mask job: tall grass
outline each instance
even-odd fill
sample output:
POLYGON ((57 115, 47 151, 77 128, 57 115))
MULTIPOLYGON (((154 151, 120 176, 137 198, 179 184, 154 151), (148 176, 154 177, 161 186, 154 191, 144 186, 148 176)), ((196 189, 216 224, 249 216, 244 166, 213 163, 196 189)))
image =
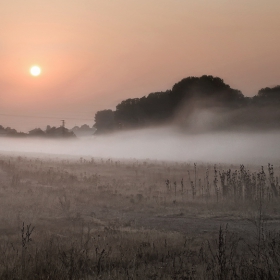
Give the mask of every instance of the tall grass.
POLYGON ((73 159, 52 159, 25 157, 1 156, 0 161, 0 249, 0 279, 279 279, 280 267, 280 228, 270 228, 269 222, 279 220, 279 167, 268 164, 267 168, 254 167, 200 164, 149 161, 141 162, 136 160, 126 161, 85 158, 73 159), (200 232, 190 229, 172 231, 168 224, 174 218, 183 220, 190 217, 198 224, 208 217, 217 226, 214 232, 208 229, 200 232), (249 232, 239 231, 223 224, 219 225, 214 217, 229 216, 236 220, 253 222, 249 232), (158 218, 164 219, 167 230, 163 231, 156 223, 158 218), (144 224, 139 221, 155 221, 155 224, 144 224))

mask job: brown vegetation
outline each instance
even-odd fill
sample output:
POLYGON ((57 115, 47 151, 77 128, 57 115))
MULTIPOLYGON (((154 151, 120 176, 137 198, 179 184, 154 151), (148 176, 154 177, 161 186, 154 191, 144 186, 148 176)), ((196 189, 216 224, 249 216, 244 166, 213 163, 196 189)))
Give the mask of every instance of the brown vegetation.
POLYGON ((80 158, 31 157, 2 155, 0 161, 0 175, 1 227, 0 244, 2 253, 0 257, 0 279, 278 279, 280 267, 279 202, 279 185, 278 181, 279 167, 234 166, 151 161, 125 161, 106 159, 80 158))

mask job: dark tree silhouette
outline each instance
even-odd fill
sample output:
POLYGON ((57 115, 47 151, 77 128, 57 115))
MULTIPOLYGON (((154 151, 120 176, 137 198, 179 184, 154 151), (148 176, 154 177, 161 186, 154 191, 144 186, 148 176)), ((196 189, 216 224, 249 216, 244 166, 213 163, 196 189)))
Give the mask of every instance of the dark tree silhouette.
POLYGON ((41 129, 40 128, 36 128, 30 131, 29 132, 29 136, 38 137, 40 137, 45 136, 45 132, 41 129))
POLYGON ((271 106, 275 107, 276 105, 280 105, 280 85, 270 88, 268 87, 260 89, 257 95, 253 97, 253 103, 254 105, 263 106, 271 106))
POLYGON ((217 77, 209 76, 205 75, 201 77, 189 77, 182 80, 174 85, 172 89, 171 95, 172 109, 177 110, 178 106, 184 102, 189 101, 193 99, 204 100, 208 100, 216 106, 218 105, 230 107, 237 107, 245 103, 244 95, 238 90, 232 89, 229 85, 225 84, 223 80, 217 77))
POLYGON ((169 115, 170 110, 170 95, 169 97, 170 90, 165 92, 155 92, 141 98, 129 99, 123 101, 116 106, 115 117, 115 121, 123 127, 137 127, 146 126, 150 124, 159 124, 167 120, 169 115))
POLYGON ((101 111, 98 111, 95 115, 95 123, 94 127, 97 129, 97 133, 103 133, 108 131, 112 131, 114 128, 115 127, 114 114, 112 110, 105 110, 101 111))
POLYGON ((97 112, 95 119, 95 126, 99 132, 100 132, 121 128, 131 128, 162 124, 172 120, 172 118, 180 108, 181 105, 194 99, 207 100, 211 100, 211 103, 219 104, 223 106, 234 107, 238 107, 245 103, 245 99, 242 93, 238 90, 233 89, 228 85, 224 83, 222 79, 215 77, 206 75, 201 77, 188 77, 175 84, 172 89, 164 92, 155 92, 141 98, 128 99, 123 101, 116 106, 116 111, 106 110, 97 112))
POLYGON ((240 90, 233 89, 220 78, 205 75, 200 77, 188 77, 183 79, 174 85, 171 90, 163 92, 155 92, 141 98, 128 99, 124 100, 116 106, 116 111, 106 110, 97 112, 95 116, 95 127, 98 133, 107 132, 123 128, 126 129, 144 127, 151 125, 156 125, 165 124, 169 122, 175 122, 180 125, 187 123, 189 118, 196 109, 213 109, 216 111, 223 112, 223 116, 227 115, 227 121, 220 124, 224 127, 241 127, 248 126, 257 128, 274 127, 279 127, 280 121, 280 85, 273 88, 262 88, 254 98, 245 97, 240 90), (267 108, 273 106, 272 110, 267 108), (261 110, 257 109, 263 107, 261 110))
POLYGON ((46 131, 45 130, 45 135, 41 135, 51 138, 71 138, 76 137, 74 133, 68 129, 62 126, 58 127, 50 127, 48 124, 46 131))

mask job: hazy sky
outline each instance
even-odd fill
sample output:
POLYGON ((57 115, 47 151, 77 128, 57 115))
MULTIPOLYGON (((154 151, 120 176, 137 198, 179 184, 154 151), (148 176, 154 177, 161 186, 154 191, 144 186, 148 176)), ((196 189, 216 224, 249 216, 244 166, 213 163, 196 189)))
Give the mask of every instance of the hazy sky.
POLYGON ((140 1, 130 0, 11 0, 0 2, 0 124, 17 128, 24 131, 39 126, 43 128, 48 124, 59 126, 62 118, 66 120, 66 126, 70 127, 84 123, 93 124, 96 111, 109 108, 114 109, 117 103, 126 98, 143 96, 151 92, 169 89, 184 77, 208 74, 220 77, 234 88, 240 89, 244 95, 253 96, 261 87, 280 85, 280 16, 280 0, 274 0, 211 0, 144 0, 140 1), (29 73, 29 68, 36 63, 43 69, 40 77, 32 77, 29 73))

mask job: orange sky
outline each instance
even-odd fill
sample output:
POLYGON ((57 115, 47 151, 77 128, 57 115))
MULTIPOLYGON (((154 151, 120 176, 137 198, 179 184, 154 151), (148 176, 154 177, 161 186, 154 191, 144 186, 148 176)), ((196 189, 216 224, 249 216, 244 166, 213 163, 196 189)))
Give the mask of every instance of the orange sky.
POLYGON ((0 2, 0 124, 13 127, 24 131, 36 127, 44 128, 48 124, 58 126, 62 118, 66 119, 66 126, 70 127, 84 123, 93 124, 95 111, 110 108, 114 109, 117 103, 126 98, 143 96, 151 92, 169 89, 183 77, 207 74, 221 77, 233 87, 239 89, 246 95, 253 96, 261 87, 280 85, 280 38, 279 34, 280 18, 280 0, 234 0, 195 0, 144 0, 140 1, 124 0, 39 0, 10 0, 0 2), (42 67, 42 75, 36 78, 29 75, 29 69, 34 63, 42 67))

